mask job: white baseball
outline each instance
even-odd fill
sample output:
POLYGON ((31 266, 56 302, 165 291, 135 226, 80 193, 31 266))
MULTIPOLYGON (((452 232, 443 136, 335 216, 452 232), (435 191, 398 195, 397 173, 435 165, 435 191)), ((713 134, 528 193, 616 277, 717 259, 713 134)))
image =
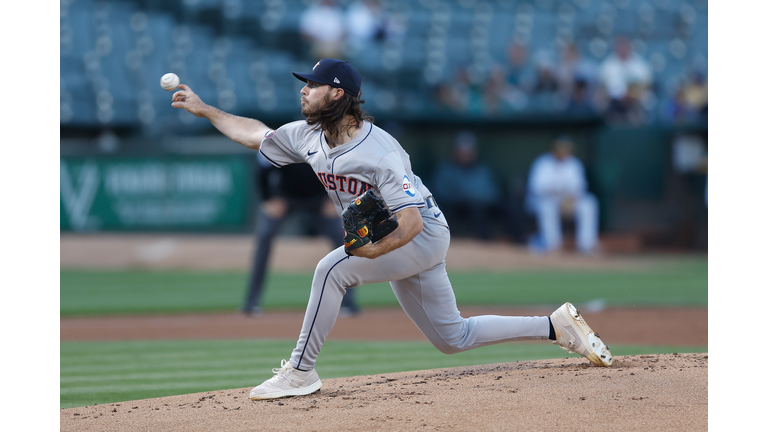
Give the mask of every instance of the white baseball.
POLYGON ((172 91, 176 89, 180 84, 180 80, 178 76, 174 73, 168 73, 163 75, 160 82, 162 88, 167 91, 172 91))

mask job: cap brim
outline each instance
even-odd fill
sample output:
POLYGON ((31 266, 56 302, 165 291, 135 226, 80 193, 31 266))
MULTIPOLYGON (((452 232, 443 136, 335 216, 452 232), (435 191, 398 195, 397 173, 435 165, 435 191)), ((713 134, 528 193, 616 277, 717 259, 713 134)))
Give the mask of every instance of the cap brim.
POLYGON ((298 79, 304 82, 311 81, 323 84, 330 85, 332 85, 331 84, 322 80, 318 77, 314 75, 311 73, 305 74, 307 73, 302 73, 292 72, 293 75, 298 79))

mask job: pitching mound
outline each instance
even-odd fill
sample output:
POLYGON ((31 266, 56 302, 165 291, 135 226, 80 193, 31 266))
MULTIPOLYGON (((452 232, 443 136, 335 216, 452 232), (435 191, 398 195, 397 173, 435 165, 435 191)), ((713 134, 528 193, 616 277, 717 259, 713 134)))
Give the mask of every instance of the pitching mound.
POLYGON ((250 388, 227 390, 60 410, 60 431, 125 431, 148 430, 177 431, 266 431, 303 430, 311 431, 382 430, 393 431, 432 430, 558 430, 581 431, 608 430, 658 430, 675 431, 706 430, 708 426, 708 354, 671 354, 616 357, 612 368, 595 368, 585 358, 518 362, 323 380, 323 388, 313 395, 255 402, 248 398, 250 388))

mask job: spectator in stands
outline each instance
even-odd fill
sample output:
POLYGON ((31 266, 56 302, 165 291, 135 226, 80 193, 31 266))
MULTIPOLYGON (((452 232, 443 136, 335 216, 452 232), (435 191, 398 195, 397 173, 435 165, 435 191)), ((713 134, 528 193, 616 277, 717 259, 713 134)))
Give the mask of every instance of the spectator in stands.
POLYGON ((439 208, 445 212, 446 219, 452 222, 456 220, 458 226, 462 225, 471 227, 473 237, 483 240, 492 240, 492 214, 495 206, 499 204, 500 192, 490 169, 477 161, 477 145, 475 135, 469 131, 463 131, 457 135, 453 150, 453 159, 445 161, 438 166, 430 187, 438 203, 439 208))
POLYGON ((674 93, 669 99, 665 101, 662 107, 661 114, 662 120, 669 123, 691 123, 699 121, 707 116, 708 100, 708 96, 707 81, 703 74, 697 72, 682 82, 675 88, 674 93))
POLYGON ((455 86, 450 85, 450 81, 445 80, 437 83, 433 88, 433 92, 432 96, 434 100, 435 105, 438 110, 461 111, 463 108, 457 91, 455 86))
POLYGON ((707 115, 708 107, 708 83, 707 78, 703 72, 697 72, 699 71, 693 73, 691 78, 687 80, 683 88, 683 95, 687 106, 694 112, 697 117, 707 115))
POLYGON ((435 89, 435 101, 438 108, 446 108, 452 111, 464 113, 469 112, 482 112, 484 109, 484 88, 485 82, 477 76, 472 74, 471 69, 466 67, 458 67, 455 71, 451 79, 438 83, 435 89))
MULTIPOLYGON (((256 236, 256 245, 244 301, 240 311, 252 317, 261 314, 262 310, 261 304, 263 287, 273 242, 283 223, 289 216, 303 212, 311 214, 311 220, 316 221, 318 233, 328 238, 334 248, 343 246, 343 228, 332 204, 329 200, 325 190, 308 164, 293 164, 277 169, 259 154, 258 158, 260 166, 257 184, 261 192, 262 203, 256 236)), ((355 300, 355 289, 347 289, 342 301, 342 315, 356 315, 361 311, 355 300)))
POLYGON ((558 89, 562 99, 566 101, 565 108, 567 112, 589 113, 593 111, 592 98, 596 74, 596 64, 581 56, 579 49, 576 43, 571 43, 562 50, 560 61, 557 67, 557 73, 558 89))
POLYGON ((318 60, 322 58, 339 58, 345 36, 344 14, 342 9, 337 6, 334 0, 320 0, 304 10, 300 17, 299 30, 302 37, 307 41, 309 50, 308 54, 310 58, 318 60))
POLYGON ((597 247, 599 220, 597 199, 587 191, 587 183, 584 168, 580 160, 573 156, 574 144, 568 136, 560 136, 554 141, 552 150, 536 158, 530 169, 527 189, 526 208, 537 220, 538 232, 529 243, 531 250, 537 253, 548 253, 562 248, 562 221, 565 217, 574 219, 576 232, 576 248, 583 253, 593 253, 597 247))
POLYGON ((527 46, 514 40, 507 48, 507 56, 506 63, 491 70, 488 81, 485 86, 486 99, 491 101, 491 112, 495 111, 495 107, 509 107, 517 111, 527 109, 529 102, 529 95, 536 85, 536 72, 534 66, 529 62, 527 46))
POLYGON ((361 1, 356 1, 347 8, 345 16, 346 22, 347 35, 346 39, 348 48, 352 53, 356 53, 367 48, 373 43, 384 42, 390 35, 390 21, 388 16, 384 13, 379 0, 365 0, 361 1))
POLYGON ((526 93, 532 91, 536 84, 535 72, 528 62, 527 48, 522 44, 514 42, 507 48, 507 62, 503 64, 496 64, 492 66, 486 78, 477 90, 482 94, 483 111, 490 114, 511 109, 518 111, 526 108, 528 104, 528 97, 526 93))
POLYGON ((592 99, 592 87, 589 81, 581 77, 577 77, 574 82, 574 84, 569 96, 566 100, 565 111, 572 114, 581 114, 586 115, 595 113, 594 105, 592 99))
POLYGON ((606 108, 604 113, 608 121, 615 122, 627 122, 635 124, 643 123, 646 118, 643 104, 649 96, 653 76, 648 62, 638 54, 633 52, 629 39, 620 36, 615 39, 614 52, 606 58, 600 66, 599 73, 599 81, 606 108))
POLYGON ((693 114, 689 109, 686 103, 683 90, 680 86, 674 90, 674 94, 663 103, 661 117, 664 122, 673 123, 684 123, 691 119, 693 114))
POLYGON ((508 98, 510 90, 509 86, 506 80, 502 69, 496 64, 491 70, 485 83, 483 91, 484 105, 485 111, 492 114, 502 109, 507 105, 511 105, 510 101, 508 98))
POLYGON ((506 73, 507 81, 510 85, 524 93, 529 93, 535 84, 535 72, 528 60, 528 50, 525 45, 518 42, 512 42, 507 49, 508 60, 506 68, 506 73))
POLYGON ((539 51, 535 57, 535 69, 536 67, 535 83, 532 90, 533 93, 542 93, 553 94, 557 92, 559 88, 559 83, 556 76, 556 67, 555 62, 551 55, 548 51, 539 51))
POLYGON ((462 70, 457 70, 451 78, 438 82, 434 88, 434 93, 435 103, 438 109, 442 110, 446 109, 453 112, 463 112, 466 106, 466 95, 468 91, 468 82, 466 76, 462 70))

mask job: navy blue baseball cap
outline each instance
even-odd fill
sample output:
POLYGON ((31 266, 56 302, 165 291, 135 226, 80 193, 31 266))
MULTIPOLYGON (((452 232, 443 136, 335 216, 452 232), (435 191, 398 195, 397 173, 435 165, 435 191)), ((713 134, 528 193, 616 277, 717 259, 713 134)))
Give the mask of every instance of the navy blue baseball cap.
POLYGON ((312 72, 308 73, 302 73, 292 72, 295 77, 304 82, 311 81, 343 89, 346 93, 358 98, 360 93, 362 78, 355 68, 351 66, 348 62, 336 59, 326 58, 319 61, 313 68, 312 72))

